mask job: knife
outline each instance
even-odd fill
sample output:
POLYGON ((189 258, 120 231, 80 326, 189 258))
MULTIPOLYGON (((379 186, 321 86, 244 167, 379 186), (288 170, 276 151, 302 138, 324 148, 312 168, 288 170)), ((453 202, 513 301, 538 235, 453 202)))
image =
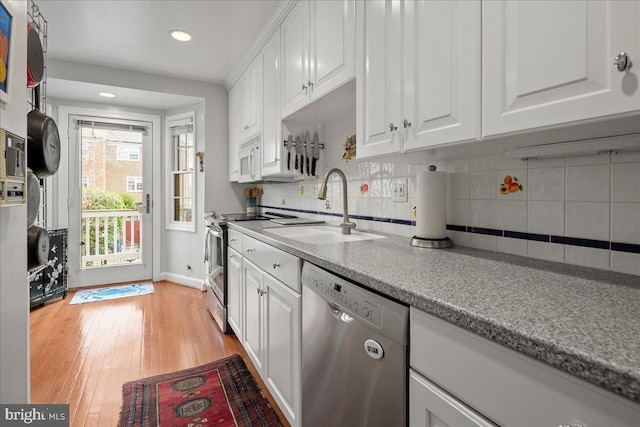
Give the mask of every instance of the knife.
POLYGON ((311 173, 311 175, 315 177, 316 175, 316 167, 317 161, 319 158, 319 141, 317 132, 315 132, 312 141, 313 155, 311 173))
POLYGON ((302 135, 301 147, 301 151, 300 170, 301 174, 304 175, 304 169, 306 153, 306 141, 304 133, 302 135))
POLYGON ((295 149, 296 153, 295 164, 295 169, 298 170, 300 162, 299 161, 299 156, 301 156, 302 152, 302 141, 300 137, 301 136, 296 136, 295 139, 295 149))
POLYGON ((287 154, 287 169, 291 171, 291 153, 293 150, 293 139, 292 135, 289 135, 286 142, 287 154))
POLYGON ((310 173, 310 158, 312 154, 311 139, 309 132, 307 131, 304 138, 305 142, 304 144, 305 150, 305 159, 306 173, 309 177, 310 173))

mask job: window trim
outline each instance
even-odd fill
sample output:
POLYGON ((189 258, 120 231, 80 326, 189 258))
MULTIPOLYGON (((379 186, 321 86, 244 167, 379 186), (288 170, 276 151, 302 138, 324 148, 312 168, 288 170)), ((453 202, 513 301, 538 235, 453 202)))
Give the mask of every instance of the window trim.
POLYGON ((126 192, 129 193, 142 193, 143 189, 142 187, 143 183, 143 177, 141 176, 127 176, 126 179, 126 192), (129 186, 129 181, 133 179, 133 185, 134 189, 132 191, 129 186), (140 185, 140 189, 136 189, 139 187, 140 185))
POLYGON ((197 190, 196 160, 195 155, 198 146, 196 123, 196 115, 195 111, 191 111, 166 117, 165 122, 165 195, 166 206, 165 209, 165 228, 169 230, 196 232, 197 207, 198 203, 196 198, 197 190), (176 151, 174 144, 172 133, 172 128, 188 125, 193 125, 193 147, 192 151, 193 159, 192 163, 193 167, 190 171, 180 172, 175 169, 175 159, 176 151), (175 198, 174 177, 177 173, 190 173, 192 177, 191 193, 191 221, 187 222, 174 220, 174 202, 175 198))

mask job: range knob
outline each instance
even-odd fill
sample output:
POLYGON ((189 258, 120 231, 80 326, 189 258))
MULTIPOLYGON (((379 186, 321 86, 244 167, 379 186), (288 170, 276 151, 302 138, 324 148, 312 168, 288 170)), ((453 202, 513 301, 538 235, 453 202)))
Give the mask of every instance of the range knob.
POLYGON ((369 317, 370 313, 369 309, 365 307, 362 310, 363 316, 365 317, 369 317))

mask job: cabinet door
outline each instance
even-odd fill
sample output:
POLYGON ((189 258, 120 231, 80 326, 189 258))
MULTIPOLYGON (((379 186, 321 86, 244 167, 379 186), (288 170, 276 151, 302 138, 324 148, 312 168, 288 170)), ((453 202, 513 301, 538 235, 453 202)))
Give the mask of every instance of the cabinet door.
POLYGON ((240 109, 240 86, 238 82, 229 92, 229 181, 233 182, 237 182, 239 177, 239 156, 241 133, 241 124, 240 109))
POLYGON ((244 303, 244 347, 255 366, 258 371, 262 374, 263 370, 263 344, 262 321, 263 314, 262 279, 263 274, 261 270, 245 258, 243 261, 243 279, 245 288, 244 303))
POLYGON ((301 385, 301 296, 277 280, 266 274, 263 278, 266 292, 265 325, 265 374, 266 382, 272 394, 287 417, 292 426, 300 425, 301 385))
POLYGON ((228 271, 227 280, 228 284, 227 289, 227 300, 228 322, 241 343, 243 340, 242 304, 243 299, 242 264, 242 256, 236 251, 229 247, 227 258, 227 267, 228 271))
POLYGON ((410 368, 409 385, 409 425, 413 427, 439 427, 458 426, 495 427, 495 424, 491 423, 459 401, 411 369, 410 368))
POLYGON ((278 29, 267 43, 262 52, 263 58, 263 116, 264 120, 263 124, 262 143, 262 176, 276 175, 283 172, 282 163, 281 159, 283 143, 281 135, 282 131, 282 124, 280 114, 280 99, 279 95, 280 87, 280 80, 279 76, 280 68, 280 31, 278 29))
POLYGON ((421 0, 404 2, 404 118, 403 129, 405 133, 404 150, 417 149, 446 143, 477 139, 480 137, 480 55, 481 17, 480 2, 475 0, 438 1, 421 0))
POLYGON ((398 0, 374 0, 357 3, 358 40, 357 93, 357 159, 399 152, 402 148, 402 106, 402 68, 403 64, 402 11, 402 3, 398 0))
POLYGON ((258 55, 247 70, 247 94, 245 97, 248 103, 247 107, 245 108, 247 116, 247 129, 246 138, 252 137, 261 131, 262 117, 263 81, 263 68, 262 55, 258 55))
POLYGON ((329 92, 355 76, 355 36, 356 32, 355 15, 355 0, 316 0, 311 3, 310 66, 312 87, 311 88, 311 100, 316 99, 329 92))
POLYGON ((310 81, 309 68, 309 1, 299 1, 282 23, 281 27, 282 47, 282 117, 285 117, 296 111, 308 102, 308 86, 310 81))
POLYGON ((638 86, 640 55, 640 1, 577 1, 569 0, 548 2, 530 1, 502 1, 483 2, 483 135, 487 136, 572 122, 626 112, 640 110, 640 90, 638 86), (619 52, 626 52, 636 63, 628 71, 620 72, 614 69, 614 59, 619 52))

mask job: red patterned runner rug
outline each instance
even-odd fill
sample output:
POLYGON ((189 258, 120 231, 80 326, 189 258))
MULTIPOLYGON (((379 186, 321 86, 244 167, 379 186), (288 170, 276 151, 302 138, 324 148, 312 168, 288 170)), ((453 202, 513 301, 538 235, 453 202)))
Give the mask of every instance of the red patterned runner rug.
POLYGON ((123 403, 118 426, 145 427, 170 427, 177 426, 192 427, 223 426, 254 427, 281 426, 277 416, 260 390, 255 380, 239 355, 234 354, 217 361, 198 367, 130 382, 123 385, 123 403))

